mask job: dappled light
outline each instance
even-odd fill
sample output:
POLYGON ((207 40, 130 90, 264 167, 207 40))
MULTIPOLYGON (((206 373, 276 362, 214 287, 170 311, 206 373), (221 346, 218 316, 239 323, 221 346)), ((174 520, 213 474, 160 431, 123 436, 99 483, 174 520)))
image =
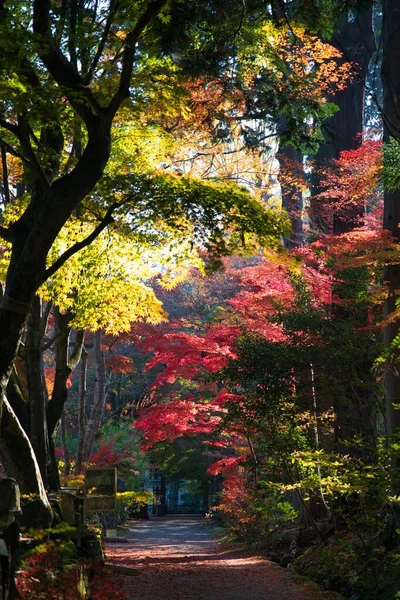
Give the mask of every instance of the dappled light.
POLYGON ((0 0, 0 598, 6 600, 385 600, 400 598, 400 42, 400 0, 0 0))
POLYGON ((276 600, 287 597, 303 600, 328 600, 330 596, 325 596, 321 591, 309 585, 296 585, 287 574, 261 556, 255 556, 238 548, 220 545, 213 541, 209 530, 201 519, 176 517, 172 519, 155 519, 146 523, 132 524, 123 531, 124 543, 107 543, 107 560, 112 564, 133 568, 132 574, 125 576, 126 595, 142 600, 160 600, 169 597, 199 600, 223 598, 227 600, 267 599, 276 600))

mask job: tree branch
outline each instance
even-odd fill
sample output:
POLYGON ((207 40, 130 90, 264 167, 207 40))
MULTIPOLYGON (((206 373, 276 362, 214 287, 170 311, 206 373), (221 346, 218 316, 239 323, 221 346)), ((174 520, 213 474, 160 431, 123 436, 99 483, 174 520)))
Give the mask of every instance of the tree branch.
MULTIPOLYGON (((9 122, 3 119, 0 119, 0 126, 7 130, 11 133, 18 139, 25 154, 24 160, 28 163, 38 176, 41 182, 44 184, 45 188, 49 188, 50 184, 34 151, 30 142, 23 133, 20 126, 9 122)), ((20 155, 21 159, 22 155, 20 155)))
POLYGON ((48 301, 45 306, 42 310, 41 327, 40 335, 42 340, 45 335, 47 327, 50 314, 53 307, 53 303, 52 301, 48 301))
POLYGON ((0 226, 0 237, 7 241, 11 242, 12 240, 11 234, 9 229, 2 226, 0 226))
POLYGON ((113 218, 112 214, 116 208, 120 206, 120 203, 115 203, 110 206, 102 220, 92 232, 84 239, 74 244, 59 257, 51 266, 47 268, 40 282, 40 286, 59 269, 64 265, 67 260, 77 252, 86 247, 111 223, 113 222, 113 218))
POLYGON ((133 30, 126 36, 125 43, 125 48, 122 60, 122 69, 119 86, 107 108, 107 112, 112 115, 116 113, 122 101, 129 97, 129 90, 131 79, 136 45, 145 28, 150 24, 152 20, 160 11, 167 2, 167 0, 153 0, 146 10, 138 20, 133 30))
POLYGON ((68 366, 73 372, 78 365, 81 359, 82 353, 84 346, 85 334, 85 330, 80 329, 76 331, 76 335, 73 349, 68 358, 68 366))
POLYGON ((61 3, 60 13, 60 17, 56 24, 55 29, 56 34, 55 37, 55 43, 58 44, 60 43, 65 24, 66 17, 67 11, 67 0, 62 0, 61 3))
POLYGON ((117 10, 118 6, 118 0, 110 0, 109 12, 102 36, 96 53, 93 59, 90 67, 86 75, 85 80, 85 85, 89 85, 90 83, 98 63, 104 50, 105 45, 111 28, 112 22, 117 10))
POLYGON ((42 353, 49 349, 58 339, 60 336, 59 332, 46 342, 41 345, 41 351, 42 353))
POLYGON ((50 0, 35 0, 33 14, 33 30, 38 39, 40 48, 39 55, 45 66, 58 85, 65 87, 67 96, 69 90, 75 93, 68 97, 71 104, 87 125, 93 116, 101 114, 103 110, 89 89, 84 84, 77 70, 72 63, 68 61, 56 44, 51 34, 50 17, 49 19, 50 7, 50 0), (75 96, 78 91, 87 102, 82 102, 82 98, 75 96), (92 110, 87 109, 89 105, 92 110))
POLYGON ((69 25, 68 48, 70 59, 77 73, 78 71, 78 63, 76 49, 76 36, 77 16, 77 12, 78 8, 77 4, 77 0, 73 0, 70 3, 70 21, 69 25))
POLYGON ((7 151, 14 156, 18 158, 22 161, 30 165, 32 165, 31 164, 27 157, 18 152, 17 150, 2 138, 0 136, 0 143, 3 144, 7 151))
POLYGON ((4 204, 6 205, 10 203, 10 193, 8 177, 7 153, 7 150, 4 144, 0 142, 1 157, 2 169, 2 182, 3 186, 4 204))

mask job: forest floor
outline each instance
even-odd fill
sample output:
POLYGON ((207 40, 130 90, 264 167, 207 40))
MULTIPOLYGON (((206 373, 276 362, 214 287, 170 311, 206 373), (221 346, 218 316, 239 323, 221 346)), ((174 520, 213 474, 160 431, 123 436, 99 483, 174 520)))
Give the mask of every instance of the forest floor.
POLYGON ((331 592, 324 592, 313 583, 294 577, 288 569, 284 569, 262 557, 231 546, 222 544, 213 539, 210 530, 201 518, 179 517, 154 518, 149 521, 130 522, 128 526, 119 532, 120 542, 106 544, 107 563, 129 568, 126 573, 114 574, 109 567, 106 571, 108 579, 115 582, 119 592, 124 600, 332 600, 339 600, 340 596, 331 592))

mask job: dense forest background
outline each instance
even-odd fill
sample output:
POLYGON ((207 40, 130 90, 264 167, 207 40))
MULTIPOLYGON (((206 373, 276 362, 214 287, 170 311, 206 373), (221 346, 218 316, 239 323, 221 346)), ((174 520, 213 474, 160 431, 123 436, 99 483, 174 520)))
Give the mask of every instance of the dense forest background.
POLYGON ((399 372, 400 74, 400 8, 396 0, 315 0, 237 1, 153 0, 96 2, 79 0, 0 1, 1 300, 0 311, 0 452, 3 474, 16 478, 23 494, 35 503, 35 526, 47 528, 54 519, 48 493, 58 493, 62 485, 80 485, 87 466, 116 466, 129 488, 139 490, 150 468, 173 480, 196 481, 211 521, 223 525, 242 540, 282 556, 284 542, 290 542, 289 556, 298 570, 353 599, 396 598, 399 594, 399 478, 400 376, 399 372))

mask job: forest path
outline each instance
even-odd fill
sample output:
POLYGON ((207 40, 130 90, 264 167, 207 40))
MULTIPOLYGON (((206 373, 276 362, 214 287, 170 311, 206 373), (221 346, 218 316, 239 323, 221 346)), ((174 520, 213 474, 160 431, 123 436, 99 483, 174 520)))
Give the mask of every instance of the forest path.
POLYGON ((118 586, 124 585, 125 600, 332 600, 340 596, 318 590, 314 585, 294 582, 289 571, 283 569, 264 558, 239 550, 220 545, 213 540, 208 529, 201 518, 170 517, 172 518, 154 518, 150 520, 133 523, 119 535, 125 539, 124 543, 107 544, 107 563, 135 568, 136 575, 118 575, 118 586))

